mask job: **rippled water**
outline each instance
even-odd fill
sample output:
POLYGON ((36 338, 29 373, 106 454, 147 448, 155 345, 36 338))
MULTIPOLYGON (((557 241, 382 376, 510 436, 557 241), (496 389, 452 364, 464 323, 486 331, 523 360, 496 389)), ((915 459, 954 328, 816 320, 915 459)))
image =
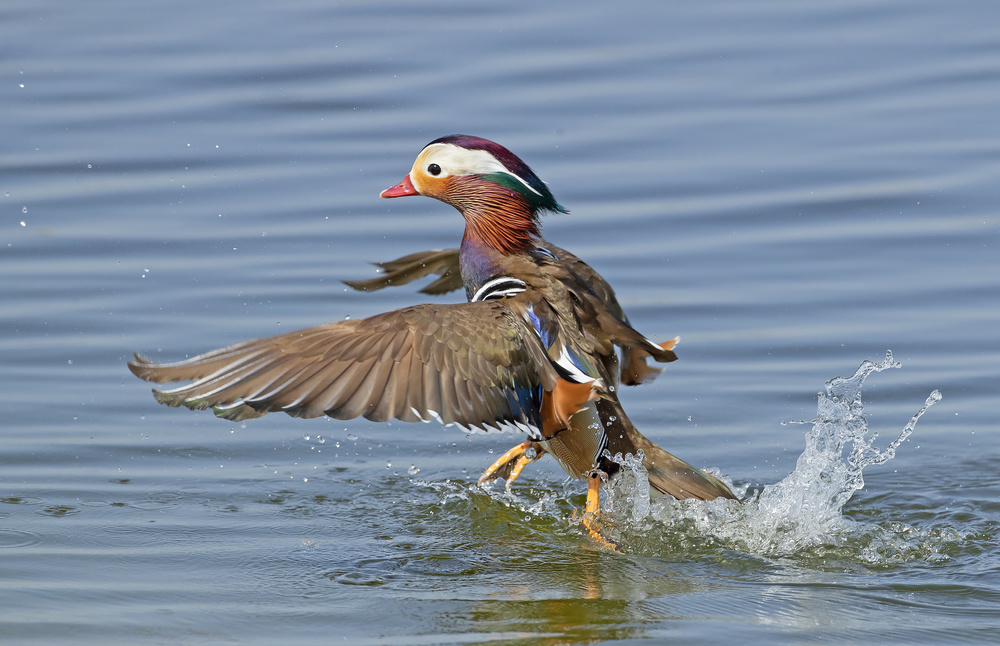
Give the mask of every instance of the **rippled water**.
POLYGON ((1000 120, 1000 8, 993 2, 617 3, 613 5, 408 3, 149 3, 12 1, 0 8, 0 398, 0 635, 5 642, 196 643, 570 643, 740 639, 747 643, 986 643, 998 641, 1000 442, 995 419, 1000 369, 1000 120), (514 437, 473 437, 427 425, 266 417, 243 425, 160 406, 124 366, 134 350, 166 361, 250 338, 425 301, 412 286, 370 294, 348 291, 339 281, 373 276, 369 262, 458 243, 461 218, 430 199, 378 201, 378 191, 399 181, 426 141, 456 131, 500 140, 530 163, 572 213, 545 220, 546 238, 586 259, 611 282, 637 328, 654 338, 682 337, 677 360, 655 383, 621 393, 631 418, 649 437, 694 464, 713 469, 746 495, 741 505, 648 500, 626 480, 608 494, 605 529, 622 547, 621 555, 597 548, 574 520, 585 491, 547 459, 531 465, 512 488, 473 486, 479 474, 514 437), (912 422, 935 390, 944 397, 912 422), (902 368, 884 370, 887 347, 902 368))

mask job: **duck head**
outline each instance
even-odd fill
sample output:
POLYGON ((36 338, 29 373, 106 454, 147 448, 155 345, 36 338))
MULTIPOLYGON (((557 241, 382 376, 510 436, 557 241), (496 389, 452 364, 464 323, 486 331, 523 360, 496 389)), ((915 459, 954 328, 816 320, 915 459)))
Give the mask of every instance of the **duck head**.
POLYGON ((523 161, 503 146, 483 138, 465 135, 450 135, 431 142, 421 151, 408 175, 399 184, 381 192, 380 197, 387 198, 421 195, 435 198, 453 206, 461 212, 466 221, 465 240, 484 244, 507 254, 520 252, 529 248, 540 234, 539 216, 543 211, 567 212, 555 199, 549 189, 523 161))

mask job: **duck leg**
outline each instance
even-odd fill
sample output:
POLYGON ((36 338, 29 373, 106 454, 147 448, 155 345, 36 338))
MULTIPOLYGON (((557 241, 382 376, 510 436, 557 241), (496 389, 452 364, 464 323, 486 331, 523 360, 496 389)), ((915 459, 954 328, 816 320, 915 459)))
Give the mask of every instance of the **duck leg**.
POLYGON ((478 485, 497 478, 506 478, 508 488, 513 483, 526 465, 544 455, 546 451, 539 443, 532 440, 528 440, 513 447, 506 452, 489 467, 484 472, 478 480, 478 485), (535 452, 530 454, 529 449, 535 452))
MULTIPOLYGON (((570 418, 585 409, 594 407, 589 403, 597 398, 603 387, 598 380, 581 383, 571 382, 558 377, 557 382, 552 390, 544 391, 540 407, 541 426, 543 435, 549 443, 571 430, 570 418)), ((517 478, 524 466, 547 452, 544 444, 534 440, 527 440, 507 451, 487 469, 479 479, 479 484, 500 477, 507 477, 508 487, 512 481, 517 478)), ((586 467, 573 471, 562 458, 560 462, 570 473, 581 474, 586 467)), ((567 437, 579 435, 571 432, 567 437)), ((557 458, 561 458, 558 452, 554 452, 557 458)))
POLYGON ((585 512, 580 522, 587 531, 588 535, 601 546, 615 552, 620 552, 615 543, 606 538, 601 532, 599 525, 596 520, 600 514, 599 489, 604 476, 603 472, 594 469, 588 476, 588 488, 585 512))
POLYGON ((601 480, 601 473, 595 470, 589 474, 588 481, 588 489, 585 510, 585 514, 596 514, 600 512, 599 501, 599 488, 601 480))

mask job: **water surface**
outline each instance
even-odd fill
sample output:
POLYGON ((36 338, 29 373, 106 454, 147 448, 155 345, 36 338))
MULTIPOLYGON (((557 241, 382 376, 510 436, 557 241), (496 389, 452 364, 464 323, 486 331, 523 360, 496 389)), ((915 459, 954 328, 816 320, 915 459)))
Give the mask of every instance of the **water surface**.
MULTIPOLYGON (((655 642, 688 638, 756 643, 995 642, 999 611, 997 536, 1000 446, 995 418, 1000 369, 1000 194, 1000 8, 993 2, 621 3, 593 8, 567 3, 251 3, 13 2, 0 9, 0 103, 4 126, 0 158, 0 564, 0 635, 9 642, 377 644, 655 642), (586 259, 611 282, 637 328, 654 338, 683 337, 675 361, 655 383, 622 393, 629 415, 648 436, 694 464, 716 469, 753 500, 783 485, 780 518, 638 499, 618 492, 613 519, 626 553, 601 551, 571 519, 584 491, 547 459, 532 465, 512 489, 472 487, 479 472, 514 441, 421 425, 268 417, 242 425, 160 406, 124 366, 134 350, 167 361, 242 340, 426 301, 413 287, 360 295, 339 282, 374 275, 368 262, 458 243, 462 219, 432 199, 378 201, 378 191, 399 181, 424 143, 454 131, 495 138, 529 162, 571 213, 546 219, 546 237, 586 259), (788 486, 807 449, 813 421, 825 382, 889 351, 902 367, 870 374, 860 390, 871 446, 884 451, 936 389, 943 395, 886 463, 865 467, 862 487, 815 526, 814 488, 788 486)), ((831 427, 847 431, 857 418, 846 414, 831 427)))

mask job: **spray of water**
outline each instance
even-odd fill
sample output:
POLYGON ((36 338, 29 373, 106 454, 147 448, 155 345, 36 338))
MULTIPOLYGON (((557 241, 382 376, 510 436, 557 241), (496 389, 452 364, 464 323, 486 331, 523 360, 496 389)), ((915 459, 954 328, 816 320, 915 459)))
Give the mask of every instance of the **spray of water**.
POLYGON ((629 456, 614 456, 627 477, 621 478, 610 499, 615 507, 616 537, 629 543, 629 535, 640 536, 638 548, 660 539, 702 545, 706 542, 761 556, 787 556, 815 546, 845 541, 859 530, 858 524, 842 515, 843 507, 856 491, 864 487, 863 470, 872 465, 883 464, 894 457, 896 449, 910 436, 917 422, 927 409, 942 398, 935 389, 892 442, 882 450, 874 445, 878 434, 868 428, 861 399, 862 384, 870 374, 900 366, 889 352, 882 363, 865 361, 852 377, 831 379, 818 399, 817 415, 806 437, 806 445, 792 472, 778 483, 765 486, 741 503, 723 500, 708 503, 661 498, 650 504, 648 496, 636 495, 637 483, 645 480, 640 459, 629 456))
MULTIPOLYGON (((862 386, 869 375, 900 366, 889 352, 881 363, 865 361, 852 377, 831 379, 818 397, 817 415, 812 421, 796 423, 812 424, 794 470, 782 480, 747 494, 748 485, 734 486, 723 474, 710 470, 729 485, 743 501, 719 500, 707 502, 660 497, 652 499, 641 455, 607 455, 622 468, 606 490, 602 506, 603 533, 625 552, 658 555, 679 554, 685 559, 699 553, 737 553, 768 558, 817 556, 880 565, 919 558, 933 560, 949 558, 938 548, 963 538, 951 530, 921 530, 896 522, 884 527, 875 523, 854 521, 842 513, 845 505, 864 484, 864 469, 890 461, 901 444, 910 436, 923 413, 942 398, 935 389, 894 440, 883 448, 874 446, 879 434, 869 429, 861 399, 862 386)), ((523 513, 525 523, 541 521, 562 524, 572 511, 571 498, 578 495, 578 482, 566 480, 562 491, 540 492, 526 488, 480 487, 457 482, 433 483, 411 480, 438 490, 443 502, 453 501, 461 506, 484 494, 505 508, 523 513)))

